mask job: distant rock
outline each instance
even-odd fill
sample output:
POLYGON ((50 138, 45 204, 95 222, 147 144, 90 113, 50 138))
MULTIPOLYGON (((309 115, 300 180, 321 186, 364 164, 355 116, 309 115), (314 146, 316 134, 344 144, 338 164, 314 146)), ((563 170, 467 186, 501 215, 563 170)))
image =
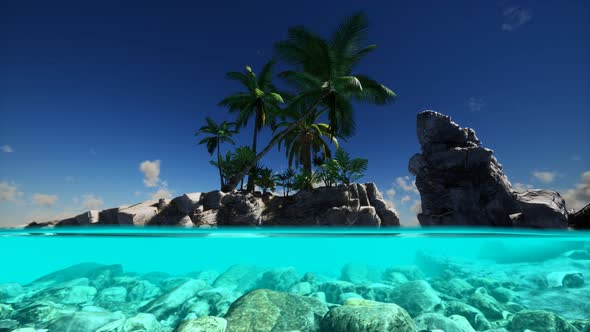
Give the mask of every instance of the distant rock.
POLYGON ((417 115, 417 133, 422 152, 413 156, 409 163, 409 171, 416 176, 416 184, 421 196, 422 212, 417 215, 421 225, 426 226, 442 225, 471 226, 530 227, 539 228, 566 228, 568 218, 564 200, 558 193, 546 190, 533 190, 520 193, 513 190, 509 181, 490 149, 483 147, 474 130, 470 128, 462 128, 445 115, 431 111, 424 111, 417 115))
POLYGON ((516 314, 512 320, 511 327, 511 331, 518 332, 532 331, 541 332, 578 332, 577 329, 563 318, 551 312, 539 310, 525 310, 516 314))
POLYGON ((568 217, 569 217, 568 222, 570 227, 578 229, 590 229, 590 203, 581 209, 572 213, 570 213, 568 217))
POLYGON ((252 193, 240 191, 225 193, 218 190, 205 193, 188 193, 169 200, 150 200, 133 205, 107 209, 100 211, 90 211, 75 217, 48 222, 31 222, 25 227, 47 227, 97 225, 148 226, 212 227, 223 226, 315 226, 319 225, 334 226, 369 226, 374 227, 399 226, 399 218, 397 212, 388 206, 374 183, 355 184, 316 188, 311 191, 302 191, 287 197, 270 194, 252 193))

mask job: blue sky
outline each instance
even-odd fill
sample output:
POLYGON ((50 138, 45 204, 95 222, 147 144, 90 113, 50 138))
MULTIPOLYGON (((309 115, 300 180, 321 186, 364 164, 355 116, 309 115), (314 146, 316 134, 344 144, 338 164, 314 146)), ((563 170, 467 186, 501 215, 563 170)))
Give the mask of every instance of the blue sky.
MULTIPOLYGON (((232 120, 225 110, 215 105, 225 96, 240 87, 224 79, 224 73, 252 66, 256 72, 272 55, 272 43, 284 39, 289 26, 302 24, 326 36, 342 18, 362 9, 370 18, 369 42, 379 46, 357 69, 385 83, 400 96, 396 104, 389 106, 356 105, 357 134, 342 146, 354 156, 369 158, 369 169, 363 181, 375 181, 400 212, 406 225, 415 221, 413 209, 419 200, 407 169, 408 159, 419 150, 415 130, 415 116, 420 110, 431 109, 451 115, 458 124, 474 128, 484 145, 494 150, 513 184, 560 190, 575 207, 589 196, 590 166, 590 4, 586 1, 449 1, 411 1, 331 2, 299 1, 287 9, 272 1, 164 2, 113 2, 22 1, 0 3, 0 225, 14 225, 41 216, 68 216, 92 207, 106 208, 146 200, 157 191, 177 195, 186 192, 215 190, 219 183, 207 153, 193 135, 207 115, 219 120, 232 120), (143 169, 152 172, 147 184, 139 165, 148 160, 143 169)), ((288 167, 282 153, 274 152, 264 159, 264 163, 278 170, 288 167)), ((250 144, 251 130, 244 130, 238 138, 241 144, 250 144)), ((260 140, 268 141, 269 132, 264 132, 260 140)))

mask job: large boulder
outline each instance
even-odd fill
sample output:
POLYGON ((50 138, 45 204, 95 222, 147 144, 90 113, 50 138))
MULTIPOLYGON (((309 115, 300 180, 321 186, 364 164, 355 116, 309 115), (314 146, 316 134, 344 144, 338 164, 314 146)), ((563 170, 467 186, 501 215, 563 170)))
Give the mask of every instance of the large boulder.
POLYGON ((207 287, 207 283, 201 280, 196 280, 192 279, 182 284, 171 291, 162 295, 148 303, 140 309, 143 312, 154 314, 159 319, 165 319, 172 313, 182 306, 186 301, 197 295, 197 293, 207 287))
POLYGON ((383 197, 383 196, 374 183, 365 183, 364 185, 366 189, 368 200, 370 205, 375 208, 377 214, 381 222, 379 226, 400 226, 399 218, 397 212, 393 208, 388 206, 383 197))
POLYGON ((51 323, 48 327, 49 331, 72 332, 83 332, 94 331, 111 322, 125 318, 123 314, 119 312, 114 313, 108 312, 92 312, 80 311, 70 315, 59 318, 51 323))
POLYGON ((448 116, 432 111, 424 111, 417 115, 417 133, 422 152, 413 156, 409 163, 409 171, 416 176, 416 184, 421 196, 422 212, 418 214, 419 223, 424 226, 441 225, 511 226, 546 228, 544 227, 567 228, 567 214, 563 200, 558 193, 538 190, 521 193, 514 192, 499 163, 493 155, 493 151, 482 146, 473 129, 460 127, 448 116))
POLYGON ((416 280, 418 281, 413 281, 402 284, 396 287, 392 296, 393 302, 399 305, 407 311, 413 317, 417 316, 423 313, 430 312, 437 312, 443 309, 442 301, 433 288, 424 280, 416 280))
POLYGON ((118 224, 122 225, 135 226, 143 226, 149 224, 153 218, 157 215, 158 211, 158 201, 153 200, 136 204, 126 208, 122 209, 118 212, 118 224))
MULTIPOLYGON (((590 203, 585 206, 577 211, 573 212, 568 215, 568 222, 569 226, 578 229, 590 229, 590 203)), ((590 176, 590 172, 586 172, 584 176, 590 176)))
POLYGON ((185 321, 174 330, 174 332, 226 332, 227 322, 224 318, 210 316, 206 316, 197 319, 185 321))
POLYGON ((273 331, 287 331, 314 332, 319 331, 320 321, 328 310, 325 304, 318 299, 263 289, 250 292, 240 298, 233 303, 225 316, 227 323, 227 332, 273 331))
POLYGON ((341 306, 332 307, 328 313, 324 316, 321 322, 321 332, 413 332, 417 331, 416 326, 410 316, 404 309, 397 305, 392 303, 382 303, 373 301, 358 299, 350 299, 341 306))
POLYGON ((200 205, 202 194, 197 192, 198 193, 187 193, 173 199, 172 204, 176 206, 176 209, 180 212, 184 214, 190 214, 194 212, 200 205))
POLYGON ((251 290, 256 286, 264 271, 264 270, 259 267, 247 265, 241 265, 233 265, 217 277, 213 284, 214 287, 221 287, 226 289, 229 291, 245 292, 251 290))
POLYGON ((576 328, 561 317, 552 312, 539 310, 522 310, 513 317, 511 324, 511 331, 516 332, 534 331, 537 332, 579 332, 576 328))

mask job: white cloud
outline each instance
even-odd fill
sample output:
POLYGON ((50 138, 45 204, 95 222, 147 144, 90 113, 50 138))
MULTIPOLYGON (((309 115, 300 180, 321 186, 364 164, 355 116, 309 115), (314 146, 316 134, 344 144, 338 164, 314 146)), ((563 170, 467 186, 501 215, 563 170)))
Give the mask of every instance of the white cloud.
POLYGON ((504 10, 503 15, 504 22, 501 26, 502 31, 513 31, 519 28, 530 21, 532 18, 532 14, 529 9, 514 7, 509 7, 504 10))
POLYGON ((144 193, 143 192, 138 190, 134 192, 133 195, 136 196, 140 196, 144 193))
POLYGON ((4 146, 0 146, 0 151, 4 152, 5 153, 10 153, 14 152, 14 150, 11 146, 7 145, 2 145, 4 146))
POLYGON ((18 185, 14 183, 10 183, 3 181, 4 182, 0 182, 0 202, 16 202, 20 201, 20 199, 24 194, 23 192, 19 190, 18 185))
POLYGON ((396 191, 392 186, 390 189, 386 190, 384 199, 387 204, 388 204, 390 208, 395 209, 395 204, 393 200, 395 195, 396 195, 396 191))
POLYGON ((82 204, 86 209, 91 210, 97 210, 101 208, 101 207, 104 203, 103 199, 100 197, 95 196, 95 194, 86 194, 82 195, 83 200, 82 204))
POLYGON ((402 197, 400 201, 401 201, 402 204, 404 204, 410 201, 411 199, 409 195, 406 195, 402 197))
POLYGON ((410 182, 410 177, 408 176, 403 176, 405 177, 400 177, 396 178, 396 182, 399 187, 404 191, 407 192, 411 192, 416 194, 420 194, 415 184, 415 180, 410 182))
POLYGON ((386 196, 390 198, 393 198, 395 196, 396 192, 396 191, 393 187, 389 189, 386 192, 386 196))
POLYGON ((160 167, 161 161, 159 160, 151 161, 145 160, 140 165, 140 170, 144 175, 143 183, 148 187, 155 187, 159 184, 160 180, 159 176, 160 172, 160 167))
POLYGON ((172 197, 174 192, 167 187, 165 186, 161 187, 158 190, 151 194, 151 198, 154 200, 163 199, 167 199, 172 197))
POLYGON ((533 186, 529 184, 517 183, 519 182, 515 183, 514 183, 513 187, 512 185, 513 190, 519 192, 523 192, 527 190, 532 189, 533 187, 533 186))
POLYGON ((485 105, 485 103, 482 98, 480 98, 470 97, 467 103, 468 108, 472 111, 474 112, 478 112, 482 110, 485 105))
POLYGON ((33 195, 33 203, 37 205, 44 206, 50 206, 54 205, 57 201, 58 199, 58 195, 40 194, 38 193, 33 195))
POLYGON ((557 173, 556 172, 542 171, 533 171, 531 174, 538 180, 544 183, 550 183, 554 181, 557 175, 557 173))
POLYGON ((590 170, 583 173, 581 177, 581 181, 572 189, 567 190, 563 195, 566 202, 566 205, 569 210, 577 210, 583 207, 590 202, 590 170))

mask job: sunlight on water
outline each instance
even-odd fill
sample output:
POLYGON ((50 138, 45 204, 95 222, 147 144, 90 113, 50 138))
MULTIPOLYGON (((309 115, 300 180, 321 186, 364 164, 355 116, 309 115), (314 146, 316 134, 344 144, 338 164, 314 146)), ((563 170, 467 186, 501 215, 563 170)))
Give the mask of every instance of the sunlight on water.
MULTIPOLYGON (((482 312, 487 323, 477 322, 465 316, 475 330, 482 330, 486 327, 509 327, 514 316, 527 308, 546 310, 571 321, 590 318, 590 234, 581 232, 489 229, 393 229, 387 230, 361 229, 229 229, 217 230, 94 228, 69 229, 0 230, 0 249, 3 254, 0 281, 0 302, 13 306, 11 316, 18 326, 55 327, 77 311, 87 311, 89 307, 123 315, 116 317, 129 319, 142 312, 153 314, 161 331, 171 331, 185 320, 207 315, 224 317, 232 301, 254 289, 265 288, 321 299, 329 306, 343 303, 350 297, 397 304, 406 309, 420 327, 422 314, 435 313, 450 316, 455 302, 465 303, 482 312), (203 280, 204 286, 165 312, 149 305, 192 279, 203 280), (40 301, 51 301, 69 309, 54 316, 33 318, 20 312, 40 301), (421 307, 407 301, 417 295, 410 288, 401 296, 398 291, 418 280, 426 280, 426 290, 438 305, 421 307), (121 264, 107 275, 90 273, 86 264, 49 275, 80 263, 121 264), (201 291, 227 289, 226 304, 207 298, 201 291), (139 281, 153 286, 153 294, 130 297, 139 281), (185 303, 207 301, 207 310, 195 309, 185 303), (123 292, 123 296, 115 299, 106 295, 116 290, 123 292), (242 269, 230 268, 242 264, 242 269)), ((230 323, 227 331, 243 331, 232 327, 231 317, 226 317, 230 323)))

